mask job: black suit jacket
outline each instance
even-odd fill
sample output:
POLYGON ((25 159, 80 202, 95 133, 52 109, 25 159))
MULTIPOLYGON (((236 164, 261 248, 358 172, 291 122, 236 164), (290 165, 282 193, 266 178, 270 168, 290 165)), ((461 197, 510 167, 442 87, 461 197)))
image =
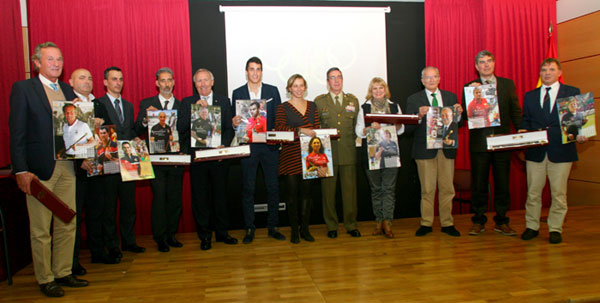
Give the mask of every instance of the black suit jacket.
MULTIPOLYGON (((501 124, 500 126, 475 129, 469 129, 469 148, 470 152, 487 152, 487 137, 492 135, 505 134, 511 133, 511 121, 515 129, 519 127, 521 123, 522 113, 520 104, 516 93, 516 89, 513 81, 509 79, 496 76, 497 84, 497 93, 501 124)), ((468 121, 465 96, 463 89, 462 98, 462 103, 465 108, 462 115, 462 121, 468 121)), ((469 82, 464 86, 468 86, 472 83, 482 83, 480 78, 469 82)))
POLYGON ((458 147, 458 125, 455 121, 451 122, 447 129, 445 127, 441 128, 443 129, 442 138, 445 139, 454 140, 454 144, 450 145, 448 145, 444 143, 444 148, 454 148, 458 147))
MULTIPOLYGON (((232 125, 232 112, 230 100, 227 96, 218 95, 213 92, 213 106, 219 106, 221 109, 221 144, 229 147, 234 136, 234 131, 232 125)), ((186 141, 187 147, 191 153, 192 152, 190 135, 191 121, 191 105, 196 103, 201 97, 197 94, 187 97, 182 100, 182 105, 184 113, 180 119, 184 123, 183 126, 188 135, 186 141)))
MULTIPOLYGON (((274 86, 262 82, 261 98, 267 100, 272 98, 272 100, 267 103, 267 130, 271 130, 275 129, 275 118, 277 106, 281 104, 281 100, 280 95, 278 89, 274 86)), ((246 84, 234 90, 232 96, 232 116, 236 116, 236 100, 246 100, 250 99, 248 84, 246 84)), ((277 150, 279 147, 279 145, 269 145, 270 150, 277 150)))
MULTIPOLYGON (((414 133, 414 138, 412 152, 413 159, 432 159, 437 155, 438 149, 427 149, 426 134, 427 116, 424 116, 421 120, 419 124, 409 125, 405 125, 407 133, 414 133)), ((422 90, 410 96, 409 97, 407 103, 407 114, 418 114, 420 106, 431 106, 428 100, 425 90, 422 90)), ((440 89, 441 92, 443 105, 446 107, 452 106, 457 103, 457 99, 456 95, 448 91, 442 90, 440 89)), ((446 158, 452 159, 456 158, 456 149, 443 149, 443 152, 446 158)))
MULTIPOLYGON (((140 109, 135 125, 136 132, 139 137, 146 137, 146 141, 149 147, 148 141, 148 137, 147 126, 143 126, 143 121, 147 115, 147 108, 151 106, 155 107, 159 110, 163 110, 163 108, 158 95, 152 97, 144 99, 140 102, 140 109)), ((182 115, 185 115, 182 102, 174 98, 174 103, 172 109, 177 111, 177 122, 176 127, 178 132, 179 138, 180 148, 180 152, 187 153, 187 149, 189 146, 189 125, 187 133, 184 133, 184 125, 182 121, 182 115), (185 151, 184 149, 183 142, 188 142, 185 151)))
MULTIPOLYGON (((52 109, 42 84, 38 77, 16 82, 12 88, 10 98, 9 126, 10 132, 10 150, 13 167, 13 173, 29 171, 43 180, 48 180, 51 176, 55 167, 53 127, 52 118, 52 109)), ((75 95, 71 87, 65 83, 58 81, 66 100, 73 100, 75 95)))
MULTIPOLYGON (((521 125, 521 129, 532 130, 547 129, 548 133, 549 144, 545 146, 530 148, 526 150, 525 155, 526 160, 537 162, 543 161, 547 152, 549 160, 553 162, 572 162, 578 160, 577 150, 574 142, 566 144, 562 144, 561 129, 558 113, 557 106, 552 107, 552 112, 548 120, 540 104, 541 87, 534 90, 527 92, 524 98, 523 115, 523 119, 521 125)), ((572 86, 560 84, 559 90, 557 94, 557 99, 576 95, 580 94, 580 90, 572 86)))
POLYGON ((121 102, 123 109, 124 121, 122 124, 119 120, 114 106, 107 95, 105 95, 93 101, 104 106, 95 107, 96 112, 95 113, 97 118, 101 118, 105 121, 103 125, 116 125, 117 139, 120 140, 130 140, 136 137, 135 124, 133 105, 128 101, 120 97, 121 102))

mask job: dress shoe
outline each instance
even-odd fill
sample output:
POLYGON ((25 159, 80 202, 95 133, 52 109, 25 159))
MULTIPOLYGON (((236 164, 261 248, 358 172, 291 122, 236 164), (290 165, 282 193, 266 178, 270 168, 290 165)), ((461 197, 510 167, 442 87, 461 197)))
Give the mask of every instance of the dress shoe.
POLYGON ((315 240, 313 236, 311 234, 308 228, 308 226, 301 226, 300 231, 300 237, 305 240, 309 242, 314 242, 315 240))
POLYGON ((91 263, 113 264, 117 264, 120 263, 121 259, 120 258, 116 258, 112 256, 104 254, 100 254, 102 255, 92 255, 91 258, 91 263))
POLYGON ((78 276, 82 276, 86 274, 87 272, 85 268, 81 266, 82 265, 78 262, 76 263, 74 263, 72 267, 72 274, 78 276))
POLYGON ((119 249, 118 247, 114 247, 109 249, 109 253, 108 255, 113 258, 119 258, 119 259, 123 257, 122 253, 119 249))
POLYGON ((453 226, 442 227, 441 231, 444 233, 448 234, 448 235, 456 237, 460 237, 460 232, 452 225, 453 226))
POLYGON ((245 244, 249 244, 254 240, 255 230, 253 229, 247 229, 246 232, 246 234, 243 239, 243 243, 245 244))
POLYGON ((169 246, 179 248, 183 246, 184 245, 180 242, 174 237, 169 237, 171 238, 167 238, 166 243, 169 246))
POLYGON ((138 246, 135 244, 130 245, 124 246, 122 247, 123 251, 127 251, 137 253, 141 253, 145 252, 145 248, 143 247, 138 246))
POLYGON ((361 237, 361 234, 359 230, 358 229, 354 229, 354 230, 347 231, 347 233, 353 237, 361 237))
POLYGON ((337 231, 335 230, 331 230, 333 231, 328 231, 327 236, 330 238, 337 238, 338 234, 337 236, 337 231))
POLYGON ((72 275, 69 275, 64 277, 55 279, 56 283, 60 285, 61 286, 66 286, 75 288, 84 287, 88 286, 88 281, 76 278, 76 277, 72 275))
POLYGON ((228 234, 224 237, 221 237, 217 236, 216 239, 217 242, 222 242, 229 245, 234 245, 238 243, 238 241, 237 239, 233 237, 228 234))
POLYGON ((163 252, 169 252, 170 250, 169 246, 166 241, 160 241, 158 242, 157 243, 158 247, 158 251, 163 252))
POLYGON ((58 285, 56 281, 52 281, 52 282, 41 284, 39 285, 40 287, 41 292, 45 294, 48 297, 60 297, 64 296, 64 290, 58 285))
POLYGON ((508 224, 499 224, 501 225, 496 224, 494 228, 494 231, 500 233, 504 235, 511 236, 516 236, 516 231, 511 228, 508 224))
POLYGON ((290 240, 291 243, 296 244, 300 243, 300 238, 299 233, 291 233, 290 240))
POLYGON ((550 232, 549 238, 549 242, 552 244, 558 244, 562 242, 562 238, 561 233, 557 232, 550 232))
POLYGON ((201 246, 200 244, 201 250, 207 250, 211 249, 212 245, 211 244, 211 239, 209 238, 203 238, 205 239, 201 239, 201 246))
POLYGON ((476 223, 475 224, 474 223, 469 231, 469 235, 478 235, 485 231, 484 225, 476 223))
POLYGON ((530 240, 538 236, 539 232, 535 230, 529 228, 525 228, 527 229, 522 233, 521 238, 524 240, 530 240))
POLYGON ((281 241, 286 239, 286 237, 282 234, 275 228, 270 228, 268 232, 268 236, 277 240, 279 240, 281 241))
POLYGON ((415 236, 419 237, 424 236, 429 233, 432 232, 432 227, 426 226, 420 226, 420 228, 416 231, 415 236))
POLYGON ((376 236, 377 235, 382 235, 383 233, 383 223, 381 220, 380 222, 376 222, 376 225, 373 231, 372 230, 372 235, 376 236))

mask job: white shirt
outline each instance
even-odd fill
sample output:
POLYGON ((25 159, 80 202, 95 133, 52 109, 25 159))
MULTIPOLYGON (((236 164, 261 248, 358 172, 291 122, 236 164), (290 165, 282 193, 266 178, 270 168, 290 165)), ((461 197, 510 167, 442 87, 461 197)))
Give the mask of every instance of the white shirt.
MULTIPOLYGON (((123 113, 123 119, 124 117, 123 104, 123 100, 121 96, 118 97, 119 101, 119 106, 121 110, 122 115, 123 113)), ((107 95, 109 98, 114 108, 115 106, 115 100, 118 99, 114 97, 110 94, 107 94, 107 95)), ((116 112, 116 107, 115 110, 116 112)))
POLYGON ((66 152, 66 154, 71 155, 81 154, 84 150, 78 149, 74 150, 70 147, 76 142, 78 144, 82 144, 87 143, 89 139, 93 138, 92 132, 87 124, 77 119, 70 127, 67 122, 63 126, 63 137, 65 148, 69 148, 66 152), (85 138, 77 142, 76 141, 85 136, 85 138))
POLYGON ((158 95, 159 99, 159 100, 163 109, 164 110, 168 110, 173 109, 174 100, 174 96, 172 94, 171 97, 168 99, 164 98, 161 94, 158 95), (165 106, 166 101, 169 101, 167 105, 165 106))
POLYGON ((39 78, 42 83, 43 84, 50 88, 50 89, 54 90, 50 84, 56 84, 59 90, 61 89, 59 84, 58 81, 58 80, 55 82, 53 82, 48 79, 41 74, 39 74, 39 78))
POLYGON ((255 94, 250 90, 250 84, 248 84, 248 88, 249 94, 251 100, 259 100, 263 98, 261 98, 262 86, 262 81, 260 85, 258 88, 258 92, 259 93, 255 94))
POLYGON ((88 96, 85 96, 75 91, 74 92, 79 99, 83 102, 90 102, 95 99, 95 97, 94 95, 90 93, 88 99, 88 96))
POLYGON ((438 102, 438 107, 442 107, 444 106, 443 103, 441 91, 439 89, 437 87, 435 92, 432 92, 426 89, 425 90, 430 106, 432 106, 433 98, 432 93, 434 93, 436 94, 436 98, 438 102))
POLYGON ((206 103, 207 101, 208 106, 212 106, 213 104, 213 93, 211 90, 211 93, 207 96, 199 96, 202 98, 200 99, 205 98, 206 103))
POLYGON ((551 88, 549 92, 550 96, 550 113, 555 106, 555 102, 557 97, 558 91, 560 87, 560 83, 558 81, 549 86, 543 85, 541 86, 540 97, 540 107, 543 108, 543 101, 546 94, 546 88, 549 87, 551 88))

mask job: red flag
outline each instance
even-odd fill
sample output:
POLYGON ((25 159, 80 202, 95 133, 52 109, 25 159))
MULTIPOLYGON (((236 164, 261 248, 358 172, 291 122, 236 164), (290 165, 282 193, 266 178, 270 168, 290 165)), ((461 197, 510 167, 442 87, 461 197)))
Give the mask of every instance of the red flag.
MULTIPOLYGON (((552 36, 553 26, 551 22, 548 30, 549 34, 548 39, 548 44, 547 53, 545 57, 546 58, 553 58, 557 59, 558 58, 556 45, 554 44, 554 40, 552 36)), ((540 87, 542 84, 541 77, 538 78, 538 83, 536 87, 540 87)), ((560 75, 559 80, 560 83, 564 83, 563 78, 561 73, 561 77, 560 75)))

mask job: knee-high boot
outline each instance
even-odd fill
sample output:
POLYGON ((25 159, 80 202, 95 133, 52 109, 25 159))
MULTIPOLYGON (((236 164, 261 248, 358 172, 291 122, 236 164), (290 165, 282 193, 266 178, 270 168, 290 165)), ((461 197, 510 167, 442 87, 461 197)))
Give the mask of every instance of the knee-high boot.
POLYGON ((287 204, 288 213, 290 228, 291 226, 291 235, 290 239, 291 243, 299 243, 300 241, 299 235, 298 218, 298 211, 297 198, 295 197, 289 197, 287 204))
POLYGON ((305 240, 310 242, 314 242, 314 238, 310 233, 309 229, 310 221, 310 216, 312 203, 312 199, 303 199, 302 202, 302 216, 301 221, 302 219, 301 230, 301 237, 305 240))

